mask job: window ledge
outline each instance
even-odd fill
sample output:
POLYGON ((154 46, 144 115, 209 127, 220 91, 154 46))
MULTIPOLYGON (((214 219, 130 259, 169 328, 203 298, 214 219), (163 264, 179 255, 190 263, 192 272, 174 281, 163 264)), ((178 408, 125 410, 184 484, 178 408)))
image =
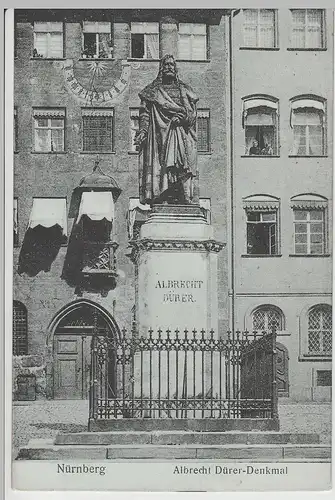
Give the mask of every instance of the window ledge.
POLYGON ((212 155, 212 151, 197 151, 198 155, 212 155))
POLYGON ((161 59, 145 58, 127 58, 127 61, 134 62, 142 62, 140 61, 149 62, 159 62, 160 60, 161 59))
POLYGON ((332 357, 331 355, 321 354, 319 355, 301 355, 298 357, 298 361, 303 362, 330 362, 332 361, 332 357))
POLYGON ((243 50, 256 50, 273 51, 278 51, 281 49, 278 47, 253 47, 243 46, 238 49, 243 50))
POLYGON ((115 61, 115 58, 85 58, 81 57, 80 59, 79 57, 79 61, 87 61, 91 62, 98 61, 115 61))
POLYGON ((327 49, 327 47, 323 47, 307 48, 294 48, 288 47, 287 50, 290 51, 303 51, 307 52, 314 51, 326 51, 327 49))
POLYGON ((54 155, 63 154, 67 154, 67 151, 60 151, 56 152, 50 151, 31 151, 32 154, 47 154, 54 155))
POLYGON ((200 63, 209 63, 211 62, 210 59, 201 59, 197 60, 189 59, 177 59, 175 60, 179 62, 183 62, 200 63))
POLYGON ((36 57, 30 57, 30 60, 39 61, 58 61, 56 60, 61 61, 66 60, 66 58, 65 57, 59 58, 52 58, 36 57))
POLYGON ((241 155, 242 158, 251 158, 249 157, 256 158, 280 158, 280 155, 241 155))
POLYGON ((328 253, 324 253, 326 254, 289 254, 289 257, 293 257, 312 258, 320 258, 329 257, 332 255, 328 253))
POLYGON ((86 154, 97 155, 104 154, 102 155, 112 154, 116 154, 116 152, 114 151, 79 151, 80 154, 86 154))
POLYGON ((272 255, 268 254, 242 254, 241 257, 244 258, 269 258, 282 257, 282 254, 276 254, 272 255))
POLYGON ((326 158, 329 156, 327 155, 288 155, 289 158, 326 158))

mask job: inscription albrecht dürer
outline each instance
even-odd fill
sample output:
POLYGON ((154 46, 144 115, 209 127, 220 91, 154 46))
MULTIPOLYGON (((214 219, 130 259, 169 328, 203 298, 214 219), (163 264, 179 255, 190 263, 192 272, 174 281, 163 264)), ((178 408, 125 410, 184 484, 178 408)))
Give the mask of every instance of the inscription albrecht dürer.
POLYGON ((203 280, 157 280, 155 287, 157 289, 169 289, 169 292, 163 294, 163 303, 170 302, 195 303, 196 299, 193 293, 173 293, 172 290, 179 289, 201 289, 204 282, 203 280))

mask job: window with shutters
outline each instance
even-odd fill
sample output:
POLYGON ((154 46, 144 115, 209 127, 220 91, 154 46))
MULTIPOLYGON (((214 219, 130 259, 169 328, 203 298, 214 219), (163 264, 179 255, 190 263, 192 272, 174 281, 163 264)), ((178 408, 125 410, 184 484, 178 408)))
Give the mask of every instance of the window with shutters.
POLYGON ((130 57, 137 59, 159 59, 159 23, 155 22, 131 22, 131 52, 130 57))
POLYGON ((324 19, 324 9, 291 9, 291 48, 298 49, 318 49, 325 48, 325 35, 324 28, 325 24, 324 19))
POLYGON ((33 58, 63 58, 63 22, 34 22, 34 41, 33 58))
POLYGON ((28 354, 28 331, 27 314, 27 310, 23 303, 14 300, 13 305, 13 355, 19 356, 28 354))
POLYGON ((246 220, 247 226, 246 230, 247 236, 246 241, 247 251, 247 255, 279 255, 279 232, 278 225, 279 199, 264 195, 254 195, 243 199, 243 207, 246 213, 246 220))
POLYGON ((260 96, 249 96, 243 100, 243 110, 242 125, 245 130, 245 155, 273 156, 278 154, 278 100, 274 98, 270 98, 266 96, 258 95, 260 96))
POLYGON ((207 28, 206 24, 179 23, 178 30, 178 60, 207 60, 207 28))
POLYGON ((50 109, 42 109, 36 108, 33 110, 34 126, 34 148, 36 152, 60 152, 64 151, 64 139, 65 117, 65 110, 58 108, 50 109))
POLYGON ((320 304, 322 305, 317 305, 310 309, 308 313, 308 332, 307 351, 307 355, 331 355, 332 351, 332 309, 330 305, 320 304))
POLYGON ((291 198, 291 208, 293 209, 294 231, 294 255, 324 255, 327 251, 327 247, 326 228, 328 201, 325 197, 309 193, 295 196, 291 198))
POLYGON ((210 152, 210 115, 209 110, 198 109, 197 114, 197 148, 198 152, 210 152))
POLYGON ((139 108, 131 108, 130 111, 130 146, 129 151, 134 152, 138 152, 138 146, 134 144, 136 133, 138 132, 139 128, 139 108))
POLYGON ((82 115, 83 147, 83 152, 113 152, 113 116, 114 114, 113 109, 101 108, 102 109, 82 108, 82 115))
POLYGON ((82 52, 83 58, 112 58, 112 51, 113 53, 112 43, 111 22, 89 22, 83 21, 83 43, 82 52))
POLYGON ((268 332, 272 332, 275 328, 276 332, 284 330, 284 316, 282 312, 279 308, 269 305, 262 305, 252 312, 252 327, 253 331, 268 332))
POLYGON ((325 100, 321 98, 313 98, 309 96, 302 96, 291 100, 291 109, 290 122, 293 133, 293 137, 292 156, 322 156, 326 154, 325 133, 325 124, 326 120, 325 107, 325 100))
POLYGON ((243 43, 244 47, 261 48, 274 48, 278 46, 276 23, 276 10, 268 9, 243 9, 243 43))

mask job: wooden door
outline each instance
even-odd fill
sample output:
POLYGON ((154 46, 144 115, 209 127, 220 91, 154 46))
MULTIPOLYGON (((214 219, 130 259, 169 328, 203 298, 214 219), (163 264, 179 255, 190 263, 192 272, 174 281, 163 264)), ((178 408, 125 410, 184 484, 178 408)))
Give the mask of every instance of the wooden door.
POLYGON ((289 357, 287 348, 281 343, 276 343, 277 355, 276 363, 277 371, 277 384, 278 396, 285 397, 289 397, 289 372, 288 367, 289 357))
POLYGON ((54 399, 88 399, 90 363, 90 350, 91 336, 86 334, 81 335, 79 334, 74 335, 56 334, 54 338, 54 399))

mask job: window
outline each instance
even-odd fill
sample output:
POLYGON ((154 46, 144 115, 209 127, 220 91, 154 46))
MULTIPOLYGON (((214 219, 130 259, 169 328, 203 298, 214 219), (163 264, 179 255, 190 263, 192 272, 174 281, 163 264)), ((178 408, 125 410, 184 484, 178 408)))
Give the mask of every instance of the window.
POLYGON ((317 195, 307 194, 305 195, 299 195, 291 198, 291 205, 293 209, 294 219, 294 250, 295 254, 308 255, 313 255, 324 254, 326 251, 326 243, 325 218, 328 203, 326 199, 317 195))
POLYGON ((135 136, 139 129, 139 109, 137 108, 133 108, 131 109, 130 110, 130 151, 135 152, 139 151, 138 150, 138 146, 134 144, 135 136))
POLYGON ((283 330, 283 315, 282 311, 275 307, 266 305, 265 306, 261 306, 254 311, 252 315, 252 329, 255 331, 267 332, 271 332, 275 329, 277 331, 283 330))
POLYGON ((292 24, 291 47, 298 49, 310 48, 315 49, 325 47, 324 24, 324 11, 320 9, 291 9, 292 20, 292 24))
POLYGON ((324 211, 320 210, 294 210, 295 241, 295 254, 320 254, 324 253, 324 211))
POLYGON ((111 22, 83 22, 83 58, 111 58, 113 50, 111 46, 112 41, 111 34, 111 22))
POLYGON ((244 47, 263 48, 273 48, 277 46, 276 33, 276 14, 275 10, 265 9, 247 9, 243 10, 244 16, 243 33, 244 47))
POLYGON ((263 97, 259 97, 255 96, 244 99, 243 106, 243 112, 242 125, 245 130, 245 155, 255 155, 270 156, 278 154, 278 101, 263 97))
POLYGON ((90 242, 108 242, 111 238, 112 223, 104 218, 101 220, 91 220, 88 216, 84 214, 82 218, 82 222, 83 240, 90 242))
POLYGON ((197 110, 197 148, 198 152, 210 152, 210 119, 209 110, 197 110))
POLYGON ((33 113, 34 119, 34 135, 35 151, 40 152, 59 152, 64 151, 64 134, 65 114, 65 110, 61 109, 34 109, 33 113))
POLYGON ((330 305, 318 305, 309 310, 308 316, 308 355, 331 355, 332 351, 332 310, 330 305))
POLYGON ((317 370, 316 373, 316 386, 327 387, 331 387, 332 385, 332 370, 317 370))
POLYGON ((263 195, 256 195, 244 199, 243 203, 247 218, 247 254, 252 255, 278 255, 278 233, 278 219, 279 203, 278 199, 263 195))
POLYGON ((131 58, 142 59, 159 59, 159 23, 153 22, 154 23, 148 22, 135 22, 131 24, 131 58))
POLYGON ((207 60, 207 27, 205 24, 201 24, 179 23, 178 32, 178 60, 207 60))
POLYGON ((27 313, 27 309, 22 303, 18 301, 14 301, 13 304, 13 355, 19 356, 28 354, 28 340, 27 336, 28 334, 27 313))
POLYGON ((292 154, 298 156, 321 156, 325 154, 325 129, 325 102, 319 100, 308 98, 299 98, 291 101, 291 126, 293 130, 293 147, 292 154))
POLYGON ((63 22, 34 22, 34 44, 33 57, 38 58, 63 58, 63 22))
POLYGON ((17 246, 18 244, 18 202, 17 198, 14 198, 13 203, 13 242, 14 246, 17 246))
POLYGON ((83 129, 83 151, 88 152, 109 152, 113 151, 113 109, 93 109, 82 109, 83 129))

